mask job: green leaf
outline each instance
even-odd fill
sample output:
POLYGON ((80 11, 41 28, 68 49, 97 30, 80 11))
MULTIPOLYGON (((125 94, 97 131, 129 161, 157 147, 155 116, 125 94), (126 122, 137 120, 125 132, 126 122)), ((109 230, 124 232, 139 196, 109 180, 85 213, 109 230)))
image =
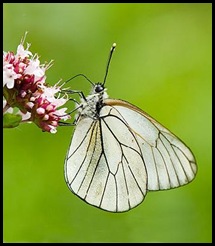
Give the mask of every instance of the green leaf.
POLYGON ((3 115, 3 128, 13 128, 18 126, 22 119, 21 115, 17 115, 16 113, 16 115, 8 113, 7 113, 3 115))

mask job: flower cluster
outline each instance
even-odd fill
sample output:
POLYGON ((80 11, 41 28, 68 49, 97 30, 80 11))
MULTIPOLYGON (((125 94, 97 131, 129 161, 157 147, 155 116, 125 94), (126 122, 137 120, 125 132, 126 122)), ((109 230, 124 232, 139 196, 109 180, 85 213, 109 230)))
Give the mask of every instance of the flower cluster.
POLYGON ((69 98, 58 96, 62 87, 57 84, 54 86, 48 86, 45 82, 46 78, 45 73, 48 68, 52 65, 52 63, 39 65, 40 63, 38 55, 33 55, 29 50, 30 45, 28 43, 26 50, 24 47, 24 38, 18 47, 15 55, 13 52, 3 52, 3 94, 5 102, 3 112, 5 113, 12 112, 11 108, 18 108, 22 118, 22 122, 33 122, 44 131, 55 133, 60 120, 66 120, 71 117, 66 112, 67 108, 58 109, 67 102, 69 98))

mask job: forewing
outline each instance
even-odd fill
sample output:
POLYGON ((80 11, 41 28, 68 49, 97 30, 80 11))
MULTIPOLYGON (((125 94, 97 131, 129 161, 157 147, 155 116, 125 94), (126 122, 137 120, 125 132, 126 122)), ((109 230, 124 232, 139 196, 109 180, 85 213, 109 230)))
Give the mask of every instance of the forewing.
POLYGON ((118 100, 108 99, 104 102, 113 108, 110 114, 116 115, 118 113, 119 117, 124 120, 125 123, 133 133, 139 145, 146 169, 148 178, 147 190, 158 190, 174 188, 188 183, 194 179, 197 171, 197 165, 194 156, 191 151, 182 141, 151 117, 138 108, 124 101, 118 100))
POLYGON ((104 107, 101 111, 102 116, 99 120, 95 121, 89 118, 84 118, 79 121, 76 127, 67 155, 65 162, 65 175, 68 186, 74 193, 90 204, 111 212, 121 212, 126 211, 136 206, 143 201, 146 194, 146 189, 147 179, 145 167, 139 146, 134 135, 121 118, 109 115, 111 107, 104 107))

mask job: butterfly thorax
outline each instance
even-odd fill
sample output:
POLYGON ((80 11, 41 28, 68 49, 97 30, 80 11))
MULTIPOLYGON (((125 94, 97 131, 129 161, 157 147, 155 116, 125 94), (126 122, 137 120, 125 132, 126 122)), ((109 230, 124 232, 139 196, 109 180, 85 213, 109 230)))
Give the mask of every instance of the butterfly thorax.
POLYGON ((95 120, 99 118, 99 113, 102 107, 103 107, 103 103, 104 99, 108 98, 108 96, 106 92, 106 88, 104 88, 102 84, 98 83, 93 88, 91 92, 85 99, 83 98, 81 98, 81 102, 79 111, 78 112, 78 117, 89 117, 95 119, 95 120))

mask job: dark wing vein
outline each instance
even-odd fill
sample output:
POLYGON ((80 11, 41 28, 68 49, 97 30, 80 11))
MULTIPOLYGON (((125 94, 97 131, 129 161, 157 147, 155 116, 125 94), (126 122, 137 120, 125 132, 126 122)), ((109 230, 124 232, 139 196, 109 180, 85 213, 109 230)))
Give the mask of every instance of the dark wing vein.
MULTIPOLYGON (((79 187, 78 191, 78 193, 80 189, 83 184, 84 181, 88 173, 89 168, 93 157, 93 154, 92 154, 87 168, 84 176, 79 187)), ((93 134, 95 130, 95 126, 94 127, 92 131, 90 140, 88 146, 87 150, 89 149, 90 144, 91 146, 91 141, 93 134)), ((91 153, 94 153, 96 146, 96 142, 97 144, 96 140, 95 143, 93 147, 93 152, 91 153)), ((96 132, 95 139, 97 139, 97 135, 98 131, 97 131, 96 132)), ((88 154, 89 154, 88 151, 87 151, 85 156, 85 159, 88 154)), ((96 129, 97 130, 97 127, 96 129)), ((83 166, 83 163, 82 164, 83 166)))
POLYGON ((95 124, 93 121, 88 130, 89 131, 87 131, 85 136, 80 143, 69 157, 67 157, 67 160, 77 151, 87 137, 89 132, 90 131, 93 124, 94 124, 93 128, 94 130, 95 124))
POLYGON ((131 128, 121 119, 118 117, 114 115, 108 115, 109 117, 113 117, 118 119, 120 121, 125 125, 126 125, 126 126, 131 134, 135 140, 135 141, 139 148, 139 151, 138 151, 135 149, 123 143, 119 142, 119 141, 115 135, 106 122, 105 119, 108 116, 106 116, 100 119, 103 119, 103 121, 108 128, 111 133, 120 145, 121 147, 121 145, 131 149, 132 150, 139 154, 141 157, 142 159, 142 155, 139 153, 141 153, 141 149, 137 140, 136 139, 136 138, 133 133, 131 128))
MULTIPOLYGON (((100 160, 102 156, 102 152, 99 157, 95 168, 92 175, 90 182, 86 191, 86 194, 84 198, 85 199, 91 186, 92 182, 94 177, 99 164, 100 160)), ((90 162, 91 164, 91 161, 90 162)))
MULTIPOLYGON (((89 129, 87 132, 87 133, 81 142, 75 150, 70 156, 68 159, 74 154, 75 154, 75 153, 83 143, 86 138, 89 133, 90 132, 91 134, 90 136, 90 140, 91 140, 95 126, 95 123, 94 126, 93 127, 92 123, 89 129), (91 133, 90 131, 90 128, 91 128, 91 126, 94 128, 92 129, 91 133)), ((72 180, 69 184, 71 187, 71 185, 77 176, 83 165, 86 159, 88 152, 86 152, 84 156, 84 158, 80 166, 77 171, 72 180)), ((90 145, 91 141, 88 142, 87 150, 88 150, 90 145)))
MULTIPOLYGON (((101 118, 111 133, 118 143, 119 143, 122 154, 122 156, 121 163, 123 158, 124 157, 128 165, 128 167, 136 183, 142 194, 143 194, 143 192, 140 186, 139 185, 138 181, 137 181, 133 172, 125 155, 124 154, 124 150, 123 152, 122 146, 124 146, 128 148, 129 148, 134 151, 140 156, 143 161, 144 164, 144 160, 141 154, 140 153, 142 152, 139 152, 135 149, 120 142, 117 138, 114 133, 109 126, 105 120, 104 118, 101 118)), ((136 142, 139 148, 140 148, 138 141, 137 142, 136 138, 133 133, 127 125, 126 125, 129 131, 132 135, 136 142)), ((109 115, 110 118, 111 116, 116 118, 122 122, 124 124, 126 123, 124 122, 123 121, 123 120, 118 117, 114 115, 109 115)), ((118 171, 119 165, 118 166, 116 174, 118 171)))
POLYGON ((155 165, 155 166, 157 177, 159 189, 160 189, 160 183, 162 182, 159 182, 160 178, 159 174, 157 169, 156 160, 155 156, 153 152, 153 148, 150 146, 152 154, 152 157, 154 161, 155 165))
MULTIPOLYGON (((177 158, 184 173, 186 177, 187 181, 189 181, 189 179, 185 170, 183 164, 182 164, 180 159, 173 147, 174 146, 177 148, 178 148, 188 161, 190 163, 189 159, 187 158, 183 151, 181 151, 181 149, 174 145, 167 139, 163 133, 162 135, 168 142, 172 148, 171 148, 175 154, 177 158)), ((161 138, 160 139, 164 145, 166 149, 169 154, 171 160, 172 162, 171 155, 168 149, 164 143, 161 138)), ((178 175, 177 176, 178 178, 178 175)), ((180 185, 180 182, 179 183, 180 185)))
MULTIPOLYGON (((157 145, 156 149, 159 151, 160 155, 162 158, 165 166, 166 172, 167 173, 170 186, 171 186, 171 180, 168 168, 167 166, 169 165, 167 164, 162 152, 158 147, 157 145)), ((166 146, 163 142, 161 138, 159 136, 160 143, 162 143, 164 148, 165 148, 169 156, 170 160, 170 162, 171 162, 175 173, 179 183, 180 183, 178 177, 177 173, 175 169, 173 161, 167 147, 166 146)), ((161 133, 162 134, 160 131, 158 137, 161 133)))

